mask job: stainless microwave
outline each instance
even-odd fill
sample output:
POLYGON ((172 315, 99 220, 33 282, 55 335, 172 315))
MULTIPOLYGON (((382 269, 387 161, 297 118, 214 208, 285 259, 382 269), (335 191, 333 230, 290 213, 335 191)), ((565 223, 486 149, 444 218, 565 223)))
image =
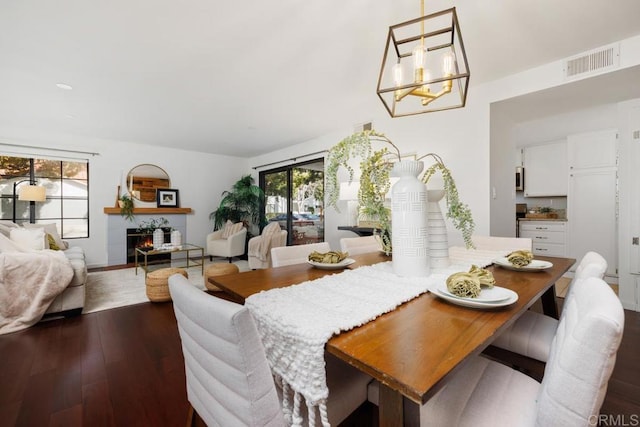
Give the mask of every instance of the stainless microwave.
POLYGON ((518 192, 518 190, 523 191, 524 189, 524 168, 520 166, 517 166, 516 168, 515 187, 518 192))

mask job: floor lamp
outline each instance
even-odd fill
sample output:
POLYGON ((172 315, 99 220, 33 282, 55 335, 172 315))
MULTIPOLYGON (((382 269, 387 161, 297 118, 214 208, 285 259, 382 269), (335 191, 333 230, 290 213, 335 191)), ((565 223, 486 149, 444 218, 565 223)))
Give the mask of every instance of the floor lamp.
MULTIPOLYGON (((34 223, 35 211, 35 202, 42 202, 46 200, 46 188, 42 186, 38 186, 34 184, 25 185, 20 188, 18 192, 18 201, 30 201, 30 213, 29 217, 30 223, 34 223)), ((16 198, 17 186, 23 182, 32 182, 28 179, 18 181, 13 183, 13 222, 16 223, 16 207, 17 203, 16 198)))

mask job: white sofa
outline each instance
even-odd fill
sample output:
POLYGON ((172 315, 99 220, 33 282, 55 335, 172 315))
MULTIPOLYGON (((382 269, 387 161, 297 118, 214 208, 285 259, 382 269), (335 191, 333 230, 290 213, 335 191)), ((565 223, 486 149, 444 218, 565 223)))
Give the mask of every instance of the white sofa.
POLYGON ((76 315, 81 314, 85 301, 85 291, 88 274, 85 259, 84 250, 79 247, 71 247, 63 251, 64 254, 70 262, 74 272, 73 278, 65 290, 57 296, 46 311, 45 314, 61 313, 66 316, 76 315))
MULTIPOLYGON (((31 229, 41 227, 45 229, 45 232, 55 234, 55 239, 60 247, 66 258, 68 259, 73 270, 73 277, 71 281, 64 291, 55 298, 46 311, 44 315, 49 314, 60 313, 66 316, 81 314, 85 301, 85 288, 88 276, 84 251, 81 247, 73 247, 69 248, 67 242, 61 240, 55 228, 55 224, 26 224, 24 228, 29 228, 31 229)), ((0 233, 9 239, 11 230, 22 227, 10 221, 3 221, 0 221, 0 233)))

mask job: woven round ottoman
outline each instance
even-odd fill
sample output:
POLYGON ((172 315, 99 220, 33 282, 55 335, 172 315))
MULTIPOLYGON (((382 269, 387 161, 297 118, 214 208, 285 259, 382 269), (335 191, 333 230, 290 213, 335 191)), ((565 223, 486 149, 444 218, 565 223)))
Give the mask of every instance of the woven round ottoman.
POLYGON ((171 298, 168 286, 168 278, 174 274, 180 274, 187 278, 188 278, 188 274, 184 269, 178 268, 163 268, 148 273, 145 280, 146 286, 146 295, 151 302, 162 302, 171 301, 171 298))
POLYGON ((205 273, 204 279, 204 283, 206 287, 209 291, 218 292, 222 290, 210 283, 208 279, 212 277, 229 274, 238 273, 239 269, 236 264, 228 263, 215 263, 217 264, 212 264, 206 268, 205 273))

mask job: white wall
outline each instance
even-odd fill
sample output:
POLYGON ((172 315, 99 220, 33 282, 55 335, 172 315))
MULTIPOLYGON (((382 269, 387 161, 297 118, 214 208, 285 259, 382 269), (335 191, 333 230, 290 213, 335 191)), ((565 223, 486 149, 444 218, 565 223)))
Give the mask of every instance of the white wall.
MULTIPOLYGON (((86 239, 73 239, 69 243, 85 248, 88 266, 93 267, 107 265, 107 216, 103 211, 103 207, 111 207, 115 205, 117 185, 124 185, 124 177, 132 167, 142 163, 150 163, 158 165, 170 175, 171 187, 179 190, 180 206, 192 208, 193 212, 187 216, 187 236, 182 238, 187 242, 204 247, 206 235, 213 229, 208 215, 216 209, 220 201, 222 192, 229 189, 249 167, 246 159, 144 145, 135 143, 105 140, 49 133, 45 134, 21 129, 0 128, 0 143, 20 144, 61 149, 97 152, 97 156, 83 156, 89 158, 90 186, 90 237, 86 239)), ((58 152, 60 156, 79 157, 71 153, 58 152)), ((38 151, 28 149, 24 151, 38 151)))
MULTIPOLYGON (((486 177, 488 170, 488 139, 480 140, 474 136, 484 133, 488 130, 488 120, 483 120, 486 114, 477 110, 485 110, 474 100, 469 108, 397 119, 390 119, 380 102, 380 115, 372 119, 374 127, 377 131, 385 133, 399 148, 402 154, 416 154, 421 155, 433 152, 441 155, 445 163, 451 170, 456 181, 461 199, 472 208, 478 231, 488 233, 488 211, 486 177)), ((296 145, 276 152, 250 159, 250 167, 297 157, 304 154, 328 149, 344 138, 353 133, 354 129, 344 129, 296 145)), ((352 232, 340 231, 336 227, 348 224, 346 202, 340 202, 342 205, 341 214, 331 208, 325 209, 325 238, 335 250, 339 248, 339 239, 343 237, 356 237, 352 232)), ((452 244, 463 244, 461 235, 455 230, 449 233, 452 244)), ((348 176, 345 172, 339 180, 347 180, 348 176)))
POLYGON ((579 108, 573 111, 529 121, 515 123, 512 132, 513 144, 516 147, 522 147, 566 138, 567 135, 614 128, 617 128, 618 112, 617 103, 609 103, 586 108, 579 108))

